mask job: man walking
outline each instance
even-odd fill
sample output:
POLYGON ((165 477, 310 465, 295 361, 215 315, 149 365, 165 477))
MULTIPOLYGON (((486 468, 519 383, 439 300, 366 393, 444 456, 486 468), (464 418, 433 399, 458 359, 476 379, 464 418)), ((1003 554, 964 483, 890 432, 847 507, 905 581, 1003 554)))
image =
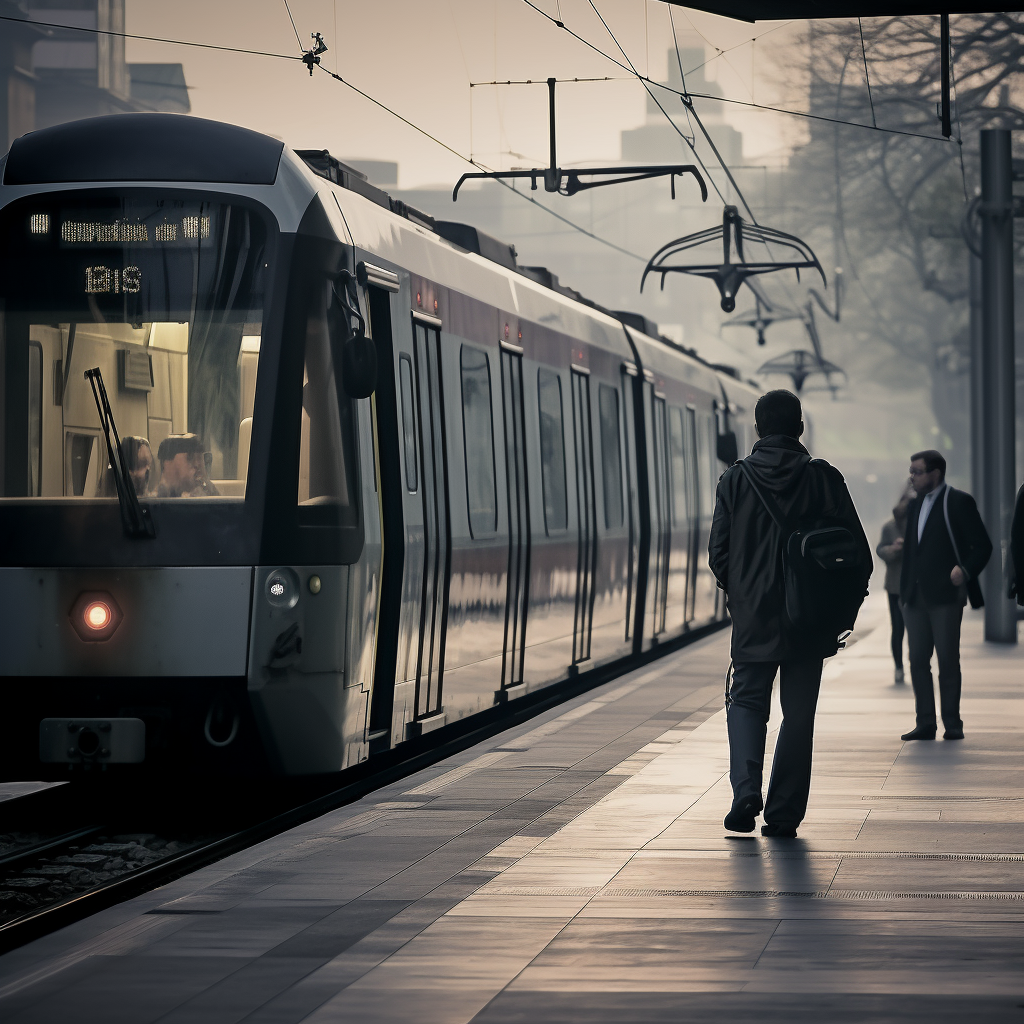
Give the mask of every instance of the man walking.
POLYGON ((774 501, 786 524, 809 524, 826 521, 849 529, 861 553, 865 589, 871 565, 870 548, 842 475, 824 461, 813 460, 798 440, 803 432, 801 401, 787 390, 764 394, 755 406, 755 424, 759 439, 747 459, 726 471, 719 484, 709 547, 710 566, 727 597, 732 623, 732 682, 727 698, 727 719, 730 748, 730 778, 735 798, 724 825, 731 831, 753 832, 756 817, 764 807, 763 835, 793 838, 805 814, 810 782, 814 718, 824 658, 837 653, 838 636, 798 634, 788 621, 782 559, 784 531, 757 491, 774 501), (766 804, 762 800, 763 766, 772 687, 779 673, 783 714, 766 804))
POLYGON ((900 737, 904 740, 934 740, 937 727, 931 660, 933 650, 937 653, 941 716, 945 728, 944 739, 955 740, 964 738, 960 712, 961 676, 959 649, 965 595, 970 597, 973 608, 984 604, 978 580, 992 553, 992 545, 972 496, 945 484, 946 461, 937 450, 925 450, 911 456, 911 477, 916 496, 908 512, 900 590, 907 633, 916 711, 916 728, 900 737))

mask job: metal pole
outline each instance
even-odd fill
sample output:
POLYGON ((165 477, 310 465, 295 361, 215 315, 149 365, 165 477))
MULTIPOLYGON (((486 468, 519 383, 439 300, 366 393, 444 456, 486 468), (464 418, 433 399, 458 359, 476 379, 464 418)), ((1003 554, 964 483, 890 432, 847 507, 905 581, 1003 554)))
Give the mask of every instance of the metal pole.
POLYGON ((551 77, 547 79, 549 94, 549 143, 550 159, 549 166, 545 173, 545 190, 551 192, 558 191, 561 175, 557 168, 556 147, 555 87, 556 79, 551 77))
POLYGON ((985 640, 1006 643, 1017 643, 1016 604, 1005 596, 1004 567, 1009 554, 1009 536, 1015 497, 1015 357, 1013 273, 1013 219, 1011 133, 1003 128, 981 131, 982 303, 983 419, 983 500, 982 513, 995 549, 983 577, 985 600, 985 640))
POLYGON ((970 390, 971 485, 973 494, 981 505, 984 501, 984 475, 983 471, 984 449, 984 375, 982 316, 982 259, 968 249, 969 267, 970 390))
POLYGON ((940 14, 940 84, 941 104, 940 108, 941 130, 944 137, 948 139, 952 135, 951 120, 950 69, 950 30, 948 14, 940 14))

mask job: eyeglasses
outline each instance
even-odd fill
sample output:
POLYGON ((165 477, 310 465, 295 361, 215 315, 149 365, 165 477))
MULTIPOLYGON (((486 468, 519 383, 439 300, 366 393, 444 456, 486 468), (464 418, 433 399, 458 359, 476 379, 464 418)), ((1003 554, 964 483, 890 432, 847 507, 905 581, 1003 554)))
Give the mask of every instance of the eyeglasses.
POLYGON ((925 475, 931 471, 923 469, 916 469, 912 467, 909 471, 910 476, 913 477, 925 475))

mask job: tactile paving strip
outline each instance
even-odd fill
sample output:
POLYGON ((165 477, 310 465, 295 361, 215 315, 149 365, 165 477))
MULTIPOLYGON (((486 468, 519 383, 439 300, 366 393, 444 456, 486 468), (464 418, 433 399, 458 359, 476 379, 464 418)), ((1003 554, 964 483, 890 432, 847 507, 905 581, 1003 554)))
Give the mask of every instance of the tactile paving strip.
POLYGON ((947 900, 1024 901, 1024 892, 975 892, 969 891, 909 892, 836 890, 824 892, 797 892, 766 890, 723 890, 609 889, 598 894, 602 897, 691 897, 714 898, 770 898, 880 900, 934 899, 947 900))

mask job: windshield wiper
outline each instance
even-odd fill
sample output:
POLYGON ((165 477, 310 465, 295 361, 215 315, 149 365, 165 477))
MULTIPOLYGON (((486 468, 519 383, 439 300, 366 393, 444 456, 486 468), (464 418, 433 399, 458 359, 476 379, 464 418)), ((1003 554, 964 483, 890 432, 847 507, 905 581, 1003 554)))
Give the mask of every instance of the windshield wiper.
POLYGON ((91 385, 106 443, 109 463, 114 480, 125 534, 131 537, 155 537, 155 527, 148 507, 141 506, 128 469, 99 367, 85 370, 84 375, 91 385))

